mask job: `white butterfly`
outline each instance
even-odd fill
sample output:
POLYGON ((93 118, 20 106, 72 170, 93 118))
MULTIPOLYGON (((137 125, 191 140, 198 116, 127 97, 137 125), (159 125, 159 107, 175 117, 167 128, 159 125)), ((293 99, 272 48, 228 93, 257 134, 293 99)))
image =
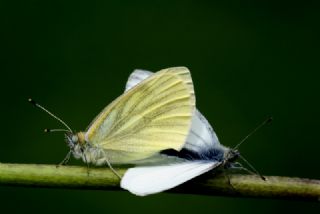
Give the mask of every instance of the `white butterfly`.
POLYGON ((41 109, 64 125, 67 129, 61 129, 49 130, 50 132, 57 131, 65 132, 66 142, 71 149, 62 163, 66 163, 72 154, 76 159, 82 159, 86 164, 90 163, 97 166, 108 165, 119 178, 121 176, 113 169, 111 164, 131 164, 136 162, 140 162, 164 150, 169 149, 181 150, 189 132, 195 107, 195 98, 190 71, 185 67, 173 67, 171 68, 163 69, 140 82, 117 98, 103 109, 99 115, 95 118, 86 131, 75 133, 65 122, 31 99, 28 100, 35 106, 41 109))
MULTIPOLYGON (((143 196, 161 192, 170 189, 211 170, 220 167, 230 168, 233 163, 240 155, 238 151, 226 147, 220 144, 218 138, 210 124, 202 114, 197 109, 193 115, 191 128, 184 146, 180 152, 173 152, 167 151, 163 157, 169 160, 165 163, 155 163, 149 166, 140 166, 128 169, 121 181, 121 187, 139 196, 143 196)), ((125 89, 128 90, 154 73, 143 70, 135 70, 130 76, 125 89)))

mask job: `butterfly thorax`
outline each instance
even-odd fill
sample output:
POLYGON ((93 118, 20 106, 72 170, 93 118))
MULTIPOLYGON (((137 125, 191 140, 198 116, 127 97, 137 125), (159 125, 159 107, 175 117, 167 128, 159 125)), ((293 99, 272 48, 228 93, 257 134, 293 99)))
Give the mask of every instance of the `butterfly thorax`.
POLYGON ((83 132, 79 132, 75 134, 73 133, 67 133, 66 136, 66 141, 72 152, 73 156, 77 159, 82 159, 84 162, 99 166, 99 165, 103 165, 107 163, 107 156, 104 150, 90 143, 85 140, 85 133, 83 132))

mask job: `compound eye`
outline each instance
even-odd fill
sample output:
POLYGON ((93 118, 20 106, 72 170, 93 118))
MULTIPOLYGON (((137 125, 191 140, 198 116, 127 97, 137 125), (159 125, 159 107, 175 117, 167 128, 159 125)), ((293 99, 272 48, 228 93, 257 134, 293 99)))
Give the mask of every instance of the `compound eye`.
POLYGON ((72 139, 73 143, 77 143, 78 141, 78 136, 74 135, 73 134, 72 139))

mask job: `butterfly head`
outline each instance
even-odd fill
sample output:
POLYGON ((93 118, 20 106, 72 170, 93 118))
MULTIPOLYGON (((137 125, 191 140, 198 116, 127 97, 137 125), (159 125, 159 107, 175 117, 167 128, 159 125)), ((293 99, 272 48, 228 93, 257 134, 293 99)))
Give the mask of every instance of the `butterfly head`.
POLYGON ((225 158, 226 162, 234 162, 240 157, 240 153, 239 151, 234 149, 231 149, 227 151, 225 158))
POLYGON ((75 134, 76 133, 71 132, 67 132, 65 135, 66 142, 68 146, 69 146, 71 150, 77 145, 83 145, 85 142, 85 136, 83 132, 79 132, 75 134))

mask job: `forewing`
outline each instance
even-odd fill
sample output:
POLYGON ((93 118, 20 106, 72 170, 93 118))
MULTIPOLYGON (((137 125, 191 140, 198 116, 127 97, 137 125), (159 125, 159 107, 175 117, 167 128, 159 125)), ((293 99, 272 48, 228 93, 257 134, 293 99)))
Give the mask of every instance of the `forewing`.
MULTIPOLYGON (((192 121, 192 125, 184 148, 195 152, 200 153, 213 147, 217 144, 219 144, 219 140, 216 134, 208 121, 200 112, 201 111, 196 110, 193 116, 192 121)), ((151 72, 146 70, 136 69, 131 74, 128 79, 126 86, 126 90, 128 90, 136 85, 153 74, 155 74, 151 72)))
POLYGON ((191 119, 194 112, 195 100, 191 77, 188 69, 184 67, 176 67, 162 70, 149 77, 119 97, 103 110, 91 125, 86 133, 86 140, 94 145, 109 151, 110 157, 110 162, 124 163, 146 158, 155 153, 165 149, 171 148, 177 150, 181 149, 188 134, 191 124, 191 119), (117 153, 122 154, 118 156, 117 153))
POLYGON ((216 167, 220 163, 217 162, 191 161, 187 161, 183 162, 169 165, 158 166, 142 167, 137 167, 128 169, 121 181, 121 187, 127 190, 136 195, 140 196, 144 196, 161 192, 175 187, 204 173, 216 167))
MULTIPOLYGON (((200 153, 209 149, 213 147, 217 144, 219 144, 218 138, 212 127, 205 117, 197 110, 196 110, 194 115, 192 119, 192 126, 188 135, 184 148, 195 152, 200 153)), ((139 69, 135 69, 131 74, 128 79, 126 86, 126 90, 130 89, 139 83, 153 74, 155 74, 151 72, 146 70, 139 69)))

